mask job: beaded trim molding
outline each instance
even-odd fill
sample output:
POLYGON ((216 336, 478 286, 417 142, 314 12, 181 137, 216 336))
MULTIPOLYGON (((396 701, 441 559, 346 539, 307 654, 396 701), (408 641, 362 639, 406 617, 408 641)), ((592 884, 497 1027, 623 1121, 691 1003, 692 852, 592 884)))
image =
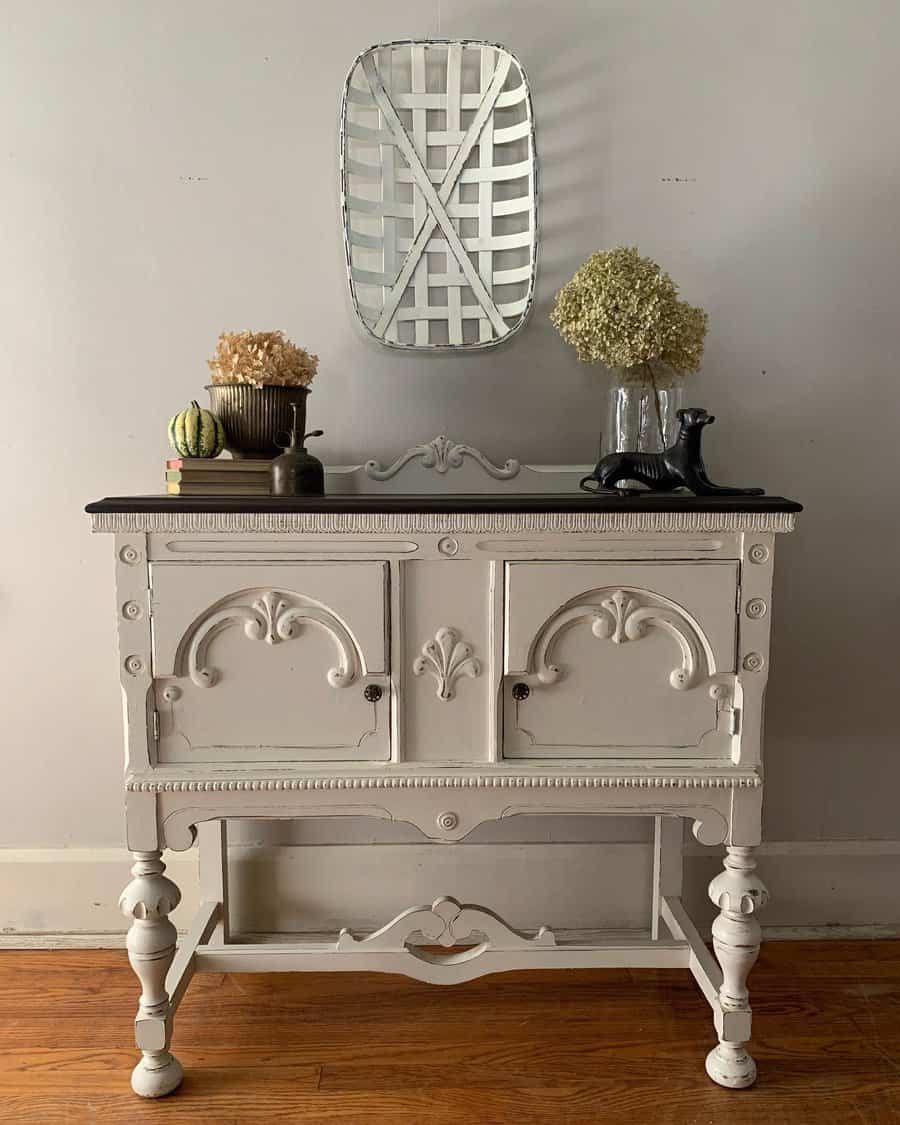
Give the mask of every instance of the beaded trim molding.
POLYGON ((690 512, 600 513, 348 513, 174 512, 93 513, 91 529, 95 532, 130 533, 180 533, 213 532, 323 534, 382 534, 397 535, 458 533, 462 534, 636 532, 789 532, 795 529, 794 513, 777 512, 719 513, 690 512))
POLYGON ((583 777, 557 776, 530 776, 464 775, 460 777, 404 777, 400 776, 214 780, 210 779, 182 780, 148 780, 128 779, 125 785, 126 791, 143 793, 308 791, 312 790, 455 789, 487 788, 518 789, 759 789, 762 783, 758 774, 739 776, 721 776, 709 778, 680 775, 649 777, 632 775, 583 777))

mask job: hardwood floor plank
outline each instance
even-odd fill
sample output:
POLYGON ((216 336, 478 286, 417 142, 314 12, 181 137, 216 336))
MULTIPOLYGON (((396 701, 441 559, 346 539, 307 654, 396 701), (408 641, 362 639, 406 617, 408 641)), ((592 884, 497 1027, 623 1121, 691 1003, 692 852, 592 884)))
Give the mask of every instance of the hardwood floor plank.
POLYGON ((900 1125, 900 942, 797 942, 767 945, 751 978, 760 1082, 750 1091, 723 1091, 705 1077, 702 1062, 714 1039, 709 1008, 683 970, 548 971, 497 975, 445 990, 382 974, 197 975, 176 1017, 173 1045, 187 1072, 182 1090, 168 1098, 149 1103, 132 1096, 127 1081, 135 1059, 131 1026, 138 988, 122 951, 0 951, 0 1121, 26 1125, 105 1125, 176 1121, 181 1125, 358 1122, 397 1125, 580 1123, 607 1125, 814 1125, 900 1125))

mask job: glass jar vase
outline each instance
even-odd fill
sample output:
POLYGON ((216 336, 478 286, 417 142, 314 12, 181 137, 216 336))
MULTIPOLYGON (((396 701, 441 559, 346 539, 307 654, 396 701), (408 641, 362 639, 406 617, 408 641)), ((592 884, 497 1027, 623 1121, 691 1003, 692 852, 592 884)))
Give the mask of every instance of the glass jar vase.
POLYGON ((621 452, 658 452, 672 444, 677 436, 679 424, 677 412, 682 406, 683 378, 674 372, 657 363, 648 362, 625 368, 611 368, 607 421, 603 435, 602 453, 621 452))

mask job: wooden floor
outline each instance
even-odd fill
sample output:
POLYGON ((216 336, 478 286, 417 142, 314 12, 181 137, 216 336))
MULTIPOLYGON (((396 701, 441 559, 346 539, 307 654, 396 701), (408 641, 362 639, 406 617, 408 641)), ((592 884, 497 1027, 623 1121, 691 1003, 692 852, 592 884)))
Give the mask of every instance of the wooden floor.
POLYGON ((177 1019, 173 1046, 187 1073, 179 1093, 148 1103, 131 1095, 127 1080, 136 1055, 129 1040, 137 987, 121 951, 0 952, 0 1121, 22 1124, 163 1122, 251 1125, 276 1122, 454 1123, 598 1122, 619 1125, 900 1125, 900 942, 823 942, 768 944, 751 978, 760 1079, 752 1091, 722 1091, 705 1077, 702 1061, 713 1042, 710 1012, 686 971, 563 971, 504 974, 446 989, 376 974, 210 975, 195 976, 177 1019))

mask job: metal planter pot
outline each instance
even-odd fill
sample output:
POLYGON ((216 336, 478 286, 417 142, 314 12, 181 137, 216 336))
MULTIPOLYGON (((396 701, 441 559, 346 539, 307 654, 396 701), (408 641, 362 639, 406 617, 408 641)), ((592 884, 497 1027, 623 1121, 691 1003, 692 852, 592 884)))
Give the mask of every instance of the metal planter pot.
POLYGON ((301 434, 305 431, 306 403, 310 388, 297 386, 267 385, 260 387, 244 384, 215 384, 207 386, 212 410, 222 420, 227 436, 227 447, 235 458, 271 459, 283 452, 275 438, 289 436, 293 422, 291 404, 297 403, 297 423, 301 434))

